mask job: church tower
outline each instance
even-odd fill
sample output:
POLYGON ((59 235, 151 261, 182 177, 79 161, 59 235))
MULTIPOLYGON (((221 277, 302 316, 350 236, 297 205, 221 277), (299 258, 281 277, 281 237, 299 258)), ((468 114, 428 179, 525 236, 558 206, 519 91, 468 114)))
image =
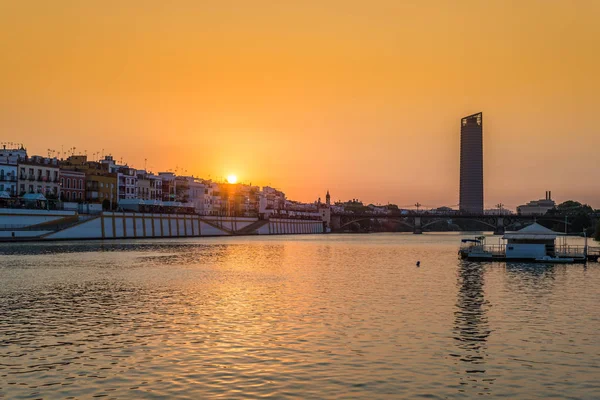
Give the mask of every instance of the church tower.
POLYGON ((326 197, 326 202, 327 206, 330 206, 330 195, 329 190, 327 190, 326 197))

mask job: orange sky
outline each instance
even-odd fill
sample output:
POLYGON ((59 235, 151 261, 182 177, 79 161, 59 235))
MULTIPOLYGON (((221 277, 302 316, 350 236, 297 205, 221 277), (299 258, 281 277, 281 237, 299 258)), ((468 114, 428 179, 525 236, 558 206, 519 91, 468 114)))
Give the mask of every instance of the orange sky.
POLYGON ((103 150, 141 169, 146 162, 155 172, 178 166, 181 172, 214 178, 236 173, 242 181, 279 187, 291 198, 310 202, 330 188, 334 199, 359 198, 366 202, 407 204, 448 205, 458 204, 460 117, 484 111, 485 196, 486 208, 502 202, 511 207, 553 191, 556 200, 579 199, 600 208, 600 1, 403 1, 399 0, 207 1, 116 1, 20 1, 0 0, 0 141, 24 142, 31 153, 46 154, 47 150, 74 147, 89 154, 103 150))

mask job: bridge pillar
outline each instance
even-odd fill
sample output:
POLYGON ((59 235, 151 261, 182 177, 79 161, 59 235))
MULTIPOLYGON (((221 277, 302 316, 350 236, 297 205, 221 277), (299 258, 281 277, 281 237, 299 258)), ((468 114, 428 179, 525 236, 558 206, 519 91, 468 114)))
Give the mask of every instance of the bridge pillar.
POLYGON ((415 217, 414 220, 414 229, 413 233, 416 234, 422 234, 422 230, 421 225, 422 227, 421 221, 421 217, 415 217))
POLYGON ((496 227, 494 231, 494 235, 503 235, 505 232, 504 219, 502 216, 498 216, 496 220, 496 227))

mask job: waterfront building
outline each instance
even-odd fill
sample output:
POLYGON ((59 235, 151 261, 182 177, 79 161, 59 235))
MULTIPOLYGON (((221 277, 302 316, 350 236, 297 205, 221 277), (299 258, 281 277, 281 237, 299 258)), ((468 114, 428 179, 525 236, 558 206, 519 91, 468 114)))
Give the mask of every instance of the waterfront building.
POLYGON ((27 153, 26 149, 22 146, 18 148, 6 148, 6 145, 3 145, 3 147, 0 151, 0 164, 13 165, 17 165, 20 160, 25 160, 27 157, 27 153))
POLYGON ((118 200, 127 199, 135 199, 137 195, 137 177, 136 170, 126 165, 121 165, 117 164, 112 155, 107 155, 100 161, 101 169, 102 169, 110 173, 115 173, 117 177, 116 195, 118 200))
POLYGON ((116 170, 118 179, 118 200, 127 199, 135 199, 137 196, 137 179, 136 170, 127 166, 117 166, 116 170))
POLYGON ((158 176, 153 173, 142 170, 138 170, 137 175, 137 198, 139 199, 155 201, 162 201, 162 179, 158 176))
POLYGON ((201 204, 201 209, 200 213, 206 215, 213 215, 215 212, 214 203, 215 205, 214 187, 214 183, 209 180, 204 182, 205 186, 203 200, 201 204))
POLYGON ((204 210, 206 186, 201 179, 191 176, 178 176, 176 179, 176 183, 179 189, 174 190, 183 203, 189 203, 189 206, 193 206, 197 213, 202 213, 204 210))
POLYGON ((146 200, 150 200, 151 194, 150 196, 151 190, 150 191, 151 181, 148 177, 146 171, 139 170, 135 172, 137 175, 136 198, 138 199, 148 201, 146 200))
POLYGON ((117 192, 118 184, 117 174, 99 170, 94 172, 90 171, 86 176, 86 196, 88 201, 102 203, 107 207, 104 208, 116 207, 118 200, 117 192))
POLYGON ((259 187, 241 184, 219 183, 217 191, 213 191, 213 197, 218 196, 219 198, 215 208, 218 214, 223 215, 248 216, 255 215, 258 211, 259 200, 258 202, 259 187))
POLYGON ((112 157, 108 156, 100 162, 88 161, 86 155, 73 155, 64 160, 59 161, 61 173, 61 186, 66 193, 61 198, 66 201, 79 201, 80 197, 85 201, 92 203, 103 203, 104 199, 110 204, 117 204, 117 192, 118 188, 114 179, 116 173, 109 172, 109 163, 105 163, 107 159, 112 161, 112 157), (79 189, 80 182, 83 186, 83 190, 79 189), (85 175, 81 183, 81 174, 85 175), (76 182, 72 183, 74 177, 76 182))
POLYGON ((266 208, 274 210, 284 210, 285 206, 286 197, 284 192, 268 186, 262 187, 262 192, 266 200, 266 208))
POLYGON ((28 193, 38 193, 43 195, 47 198, 54 199, 58 199, 60 195, 59 175, 60 171, 57 158, 47 158, 39 156, 33 156, 18 160, 18 194, 21 196, 28 193))
POLYGON ((171 172, 159 172, 159 176, 161 180, 162 186, 162 201, 175 201, 176 197, 176 175, 171 172))
POLYGON ((11 164, 0 163, 0 192, 5 192, 14 197, 17 195, 17 165, 11 164))
POLYGON ((219 184, 215 182, 211 182, 210 187, 210 188, 212 192, 212 200, 211 211, 212 209, 211 215, 215 215, 219 214, 223 206, 224 201, 223 203, 221 196, 220 195, 220 186, 219 184))
POLYGON ((547 191, 546 194, 545 199, 542 199, 528 202, 527 204, 518 206, 517 209, 517 213, 520 215, 536 215, 540 216, 545 214, 556 206, 555 202, 551 198, 551 191, 547 191))
POLYGON ((150 173, 144 170, 137 170, 136 175, 137 175, 136 198, 141 200, 162 201, 162 179, 158 176, 150 172, 150 173))
POLYGON ((61 200, 69 202, 82 202, 86 200, 86 196, 85 192, 86 186, 86 176, 85 172, 72 169, 66 169, 61 167, 60 172, 61 200))
POLYGON ((478 113, 462 118, 461 123, 460 162, 460 194, 459 205, 460 211, 472 213, 483 213, 484 196, 483 179, 483 126, 482 113, 478 113))
POLYGON ((152 173, 148 174, 147 173, 146 179, 150 179, 150 195, 149 200, 159 201, 162 200, 162 179, 158 176, 152 173))

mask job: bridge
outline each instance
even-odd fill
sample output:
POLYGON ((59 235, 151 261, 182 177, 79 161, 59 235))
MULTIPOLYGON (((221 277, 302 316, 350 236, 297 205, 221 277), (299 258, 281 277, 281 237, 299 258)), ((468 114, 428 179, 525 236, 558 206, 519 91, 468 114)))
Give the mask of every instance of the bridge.
POLYGON ((559 214, 539 216, 525 215, 498 215, 476 214, 457 212, 416 212, 383 214, 361 213, 344 212, 331 214, 330 224, 332 231, 342 231, 349 228, 352 224, 368 220, 380 220, 393 221, 410 229, 416 234, 421 234, 429 228, 438 223, 453 220, 462 220, 475 221, 482 225, 486 226, 496 234, 499 235, 504 234, 505 230, 520 223, 539 221, 555 222, 565 225, 571 225, 564 215, 559 214))

